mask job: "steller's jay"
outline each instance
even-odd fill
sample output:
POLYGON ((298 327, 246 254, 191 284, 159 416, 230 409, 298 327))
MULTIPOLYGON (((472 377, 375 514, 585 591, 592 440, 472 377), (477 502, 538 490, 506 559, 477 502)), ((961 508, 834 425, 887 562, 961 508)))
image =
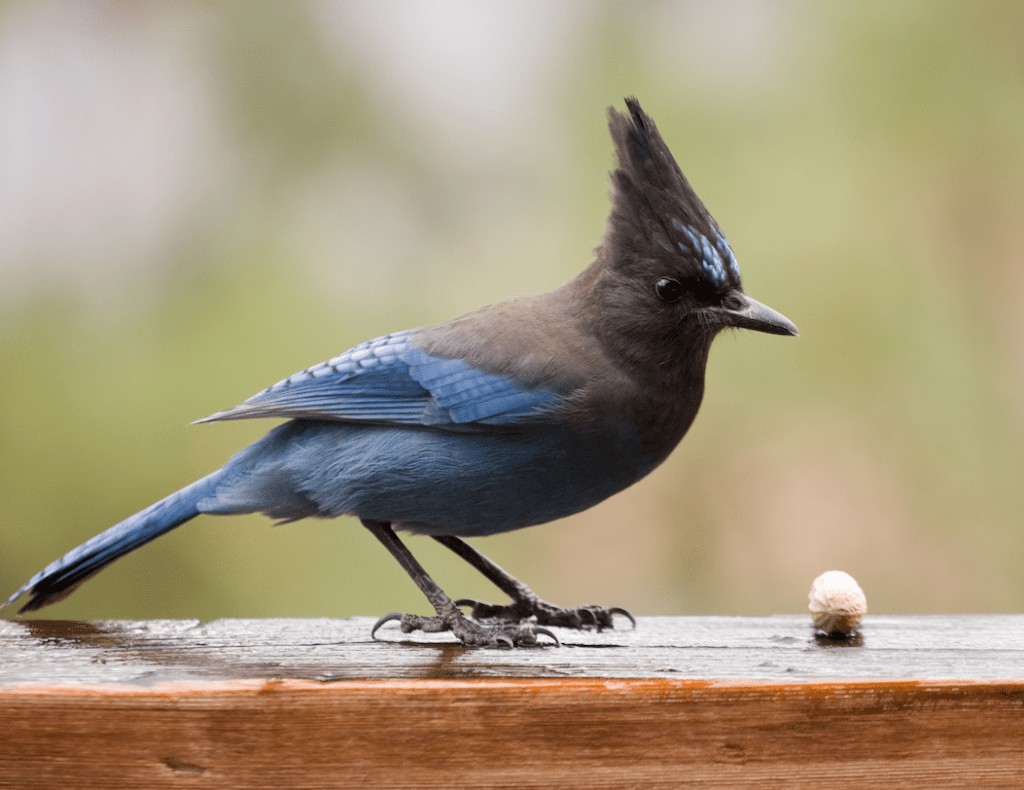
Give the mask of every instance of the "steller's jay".
POLYGON ((702 401, 706 365, 712 340, 723 328, 738 327, 782 335, 798 334, 790 320, 743 294, 738 264, 722 232, 683 175, 654 124, 634 98, 626 98, 629 118, 609 108, 610 128, 619 159, 612 179, 612 210, 594 262, 572 281, 549 293, 490 306, 438 326, 409 330, 374 339, 276 384, 239 405, 197 422, 255 418, 291 418, 210 474, 92 538, 36 574, 4 604, 30 593, 22 613, 59 601, 111 562, 200 514, 262 513, 285 522, 310 517, 356 516, 394 556, 435 608, 434 618, 395 613, 380 618, 372 630, 397 619, 403 632, 451 630, 465 645, 534 645, 541 633, 559 642, 545 626, 603 629, 626 610, 591 606, 563 610, 546 602, 462 540, 548 522, 587 509, 644 477, 664 460, 687 432, 702 401), (507 606, 448 598, 395 534, 394 529, 429 535, 464 559, 513 599, 507 606), (471 620, 458 607, 471 606, 471 620))

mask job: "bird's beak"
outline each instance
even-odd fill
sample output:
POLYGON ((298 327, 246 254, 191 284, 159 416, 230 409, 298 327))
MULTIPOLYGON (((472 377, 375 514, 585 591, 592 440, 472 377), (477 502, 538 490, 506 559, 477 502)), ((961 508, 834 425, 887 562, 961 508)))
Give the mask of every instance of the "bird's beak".
POLYGON ((795 336, 799 334, 797 327, 788 319, 780 313, 742 293, 738 293, 739 298, 743 301, 743 305, 736 309, 729 309, 723 310, 728 325, 733 327, 744 328, 767 333, 790 336, 795 336))

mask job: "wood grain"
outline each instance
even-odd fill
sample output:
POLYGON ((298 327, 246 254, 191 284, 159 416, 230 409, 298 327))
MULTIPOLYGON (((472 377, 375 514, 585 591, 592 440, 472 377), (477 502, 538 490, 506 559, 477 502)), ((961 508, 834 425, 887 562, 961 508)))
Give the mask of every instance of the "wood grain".
POLYGON ((869 618, 858 639, 837 643, 815 637, 804 618, 641 618, 637 632, 566 635, 566 647, 529 650, 466 650, 440 637, 370 641, 368 617, 345 621, 297 620, 117 623, 0 622, 0 787, 304 787, 823 787, 1024 787, 1024 617, 869 618))

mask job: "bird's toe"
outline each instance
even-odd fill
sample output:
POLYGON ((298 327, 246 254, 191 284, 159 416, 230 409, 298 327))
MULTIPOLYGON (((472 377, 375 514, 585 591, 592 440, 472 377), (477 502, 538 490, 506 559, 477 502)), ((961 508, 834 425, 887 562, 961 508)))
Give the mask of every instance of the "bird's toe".
POLYGON ((403 634, 418 630, 426 633, 431 632, 451 631, 465 645, 474 647, 509 648, 539 645, 538 636, 547 636, 553 641, 555 646, 560 646, 560 641, 549 629, 532 624, 521 624, 514 622, 487 623, 470 620, 457 610, 450 615, 439 615, 432 618, 394 612, 385 615, 377 620, 371 631, 371 637, 377 640, 376 633, 381 626, 388 622, 397 621, 403 634))

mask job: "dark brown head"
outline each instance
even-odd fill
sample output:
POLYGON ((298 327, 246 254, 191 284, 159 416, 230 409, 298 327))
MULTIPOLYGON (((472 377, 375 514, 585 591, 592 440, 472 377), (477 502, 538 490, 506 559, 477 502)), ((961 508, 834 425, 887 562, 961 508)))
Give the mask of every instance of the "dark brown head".
POLYGON ((787 318, 743 294, 738 263, 718 224, 691 187, 651 119, 634 98, 626 98, 629 117, 609 109, 610 127, 619 162, 612 174, 612 208, 606 233, 596 263, 595 296, 602 314, 602 334, 636 365, 667 368, 699 362, 701 377, 711 339, 724 327, 741 327, 774 334, 797 335, 797 329, 787 318))

